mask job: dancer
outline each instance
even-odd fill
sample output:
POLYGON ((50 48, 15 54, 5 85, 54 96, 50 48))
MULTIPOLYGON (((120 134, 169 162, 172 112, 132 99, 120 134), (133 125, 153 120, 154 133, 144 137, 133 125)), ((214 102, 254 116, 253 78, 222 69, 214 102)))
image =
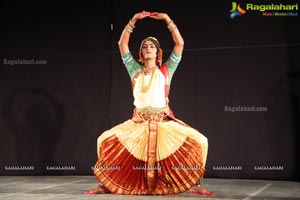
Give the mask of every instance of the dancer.
POLYGON ((132 118, 102 133, 97 141, 97 146, 98 160, 94 167, 94 173, 100 184, 86 193, 87 194, 107 193, 141 195, 139 194, 151 195, 174 194, 181 193, 188 190, 192 193, 208 195, 213 195, 213 193, 208 191, 203 187, 199 185, 204 175, 208 149, 208 142, 206 137, 196 130, 175 117, 169 106, 169 101, 168 97, 172 78, 175 71, 181 59, 184 46, 184 41, 177 26, 166 13, 150 12, 143 11, 135 14, 125 27, 118 42, 122 60, 128 72, 132 82, 132 86, 135 108, 133 112, 132 118), (130 36, 133 32, 137 21, 146 18, 165 21, 168 30, 169 30, 174 42, 174 47, 168 59, 162 65, 163 53, 159 41, 154 37, 149 36, 141 42, 139 53, 139 58, 140 64, 134 59, 129 49, 129 45, 130 36))

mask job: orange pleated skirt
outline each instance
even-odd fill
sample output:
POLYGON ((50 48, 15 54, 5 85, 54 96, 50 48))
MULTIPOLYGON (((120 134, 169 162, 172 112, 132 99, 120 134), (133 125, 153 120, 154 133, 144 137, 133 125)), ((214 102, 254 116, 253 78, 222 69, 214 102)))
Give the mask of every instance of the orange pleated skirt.
POLYGON ((118 194, 147 195, 152 195, 175 194, 185 192, 198 183, 204 175, 208 144, 206 137, 197 130, 174 118, 173 119, 166 117, 162 120, 141 120, 138 116, 133 116, 133 118, 122 123, 103 133, 98 139, 98 160, 94 167, 94 174, 100 183, 113 193, 118 194))

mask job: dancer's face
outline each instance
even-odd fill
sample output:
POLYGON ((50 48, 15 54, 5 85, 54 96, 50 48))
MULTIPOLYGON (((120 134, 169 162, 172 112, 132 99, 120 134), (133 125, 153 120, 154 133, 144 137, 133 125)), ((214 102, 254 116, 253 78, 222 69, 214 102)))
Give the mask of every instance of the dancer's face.
POLYGON ((157 49, 154 43, 150 40, 147 41, 146 40, 142 46, 142 54, 145 60, 148 59, 153 59, 153 58, 155 59, 157 55, 157 49))

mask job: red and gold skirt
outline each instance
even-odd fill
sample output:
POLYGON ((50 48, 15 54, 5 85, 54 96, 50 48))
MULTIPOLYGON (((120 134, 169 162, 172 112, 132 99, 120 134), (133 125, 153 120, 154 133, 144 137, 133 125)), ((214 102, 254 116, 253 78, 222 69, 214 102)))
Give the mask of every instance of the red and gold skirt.
POLYGON ((98 139, 98 160, 94 167, 94 173, 100 183, 101 183, 111 192, 117 194, 143 194, 148 195, 175 194, 187 191, 199 182, 205 171, 205 167, 208 145, 207 138, 198 131, 179 120, 174 118, 170 118, 170 113, 168 108, 159 111, 155 110, 148 111, 135 109, 132 119, 126 121, 103 133, 98 139))

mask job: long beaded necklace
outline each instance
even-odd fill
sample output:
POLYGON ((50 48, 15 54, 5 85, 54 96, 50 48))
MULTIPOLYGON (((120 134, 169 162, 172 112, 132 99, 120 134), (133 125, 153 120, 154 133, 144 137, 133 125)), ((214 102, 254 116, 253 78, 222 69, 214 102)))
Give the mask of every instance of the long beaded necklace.
POLYGON ((146 71, 147 70, 143 69, 142 74, 142 93, 146 93, 149 89, 153 81, 156 71, 157 67, 154 67, 154 69, 152 69, 149 71, 150 70, 146 71), (150 80, 148 85, 145 85, 145 70, 147 74, 148 73, 152 73, 151 74, 150 80))

